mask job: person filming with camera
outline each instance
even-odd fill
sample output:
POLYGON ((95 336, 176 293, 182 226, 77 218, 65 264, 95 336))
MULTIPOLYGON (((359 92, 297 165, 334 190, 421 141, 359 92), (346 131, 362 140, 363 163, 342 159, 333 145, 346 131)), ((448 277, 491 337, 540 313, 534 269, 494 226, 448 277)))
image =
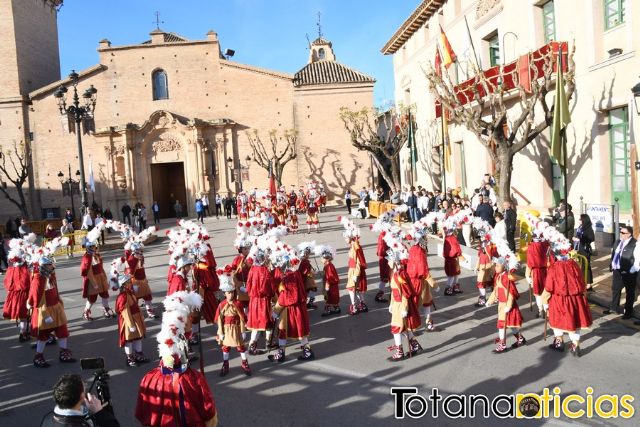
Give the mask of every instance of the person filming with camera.
POLYGON ((58 380, 53 389, 53 397, 56 404, 54 410, 46 415, 40 427, 68 426, 77 427, 119 427, 120 425, 114 414, 108 402, 102 402, 99 397, 95 396, 90 393, 85 393, 84 383, 81 377, 76 374, 64 374, 58 380))

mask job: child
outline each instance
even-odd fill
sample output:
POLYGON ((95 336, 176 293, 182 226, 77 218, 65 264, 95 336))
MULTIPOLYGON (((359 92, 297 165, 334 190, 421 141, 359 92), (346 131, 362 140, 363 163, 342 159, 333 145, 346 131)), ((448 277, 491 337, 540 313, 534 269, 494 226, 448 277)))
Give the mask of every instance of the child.
POLYGON ((354 225, 352 221, 345 217, 337 217, 345 229, 343 233, 346 242, 350 247, 348 258, 348 272, 346 289, 347 289, 351 302, 349 309, 349 315, 355 315, 361 312, 368 312, 368 308, 364 301, 364 294, 367 289, 366 262, 362 248, 359 241, 360 235, 360 231, 358 227, 354 225), (355 301, 356 297, 359 301, 357 305, 355 301))
POLYGON ((339 314, 341 311, 339 304, 339 283, 340 279, 335 267, 332 262, 336 252, 334 248, 325 244, 324 246, 316 246, 315 251, 315 256, 321 256, 324 267, 323 267, 325 302, 324 311, 321 316, 326 317, 333 314, 339 314))
POLYGON ((243 335, 246 331, 245 326, 246 322, 246 318, 242 303, 236 299, 236 288, 233 283, 232 275, 235 270, 229 265, 223 270, 217 271, 220 283, 220 290, 224 292, 225 298, 218 306, 215 317, 218 327, 218 334, 217 341, 222 346, 223 360, 223 364, 219 375, 222 377, 227 375, 229 371, 229 353, 230 347, 235 347, 240 354, 242 360, 241 364, 241 368, 247 377, 251 375, 251 370, 248 363, 246 349, 243 340, 243 335))
POLYGON ((443 227, 446 235, 444 241, 443 247, 444 267, 445 273, 447 277, 447 282, 444 294, 450 296, 464 292, 461 290, 457 279, 460 274, 460 269, 459 260, 462 256, 461 248, 456 236, 456 226, 452 224, 445 224, 443 227))
POLYGON ((150 361, 144 355, 142 351, 142 340, 145 336, 146 330, 145 324, 137 302, 137 298, 133 289, 132 277, 128 274, 123 274, 118 277, 117 282, 120 292, 116 300, 115 310, 118 315, 119 346, 124 348, 126 359, 126 364, 131 368, 150 361))
MULTIPOLYGON (((31 275, 25 258, 27 254, 25 251, 29 243, 22 239, 12 239, 9 244, 8 263, 4 284, 7 294, 3 309, 3 317, 9 320, 18 322, 19 328, 19 342, 29 341, 30 339, 27 329, 27 323, 29 314, 27 308, 27 301, 29 293, 31 275)), ((4 244, 1 239, 0 244, 4 244)))
POLYGON ((298 270, 305 285, 305 289, 308 295, 307 306, 308 309, 315 309, 318 307, 315 303, 315 297, 317 290, 314 275, 315 272, 309 260, 310 255, 315 246, 315 242, 302 242, 297 246, 299 256, 301 261, 298 270))
POLYGON ((273 278, 268 268, 267 249, 263 247, 260 240, 258 244, 254 245, 249 253, 249 257, 252 261, 252 265, 247 278, 247 292, 250 298, 249 300, 247 329, 251 330, 251 336, 249 344, 249 354, 253 355, 262 354, 257 348, 258 336, 260 332, 265 332, 267 346, 271 342, 273 322, 271 315, 271 300, 274 293, 273 278))
POLYGON ((431 317, 431 308, 433 304, 432 287, 437 292, 439 289, 430 272, 427 255, 429 226, 426 222, 416 221, 413 227, 413 237, 416 243, 409 249, 406 271, 415 291, 415 302, 417 307, 421 314, 425 319, 425 324, 427 332, 433 332, 437 330, 435 325, 431 317))
POLYGON ((295 204, 291 204, 289 207, 289 220, 290 222, 289 227, 291 231, 292 234, 297 234, 298 228, 299 226, 297 213, 296 209, 295 204))
POLYGON ((550 247, 549 242, 544 239, 543 234, 544 230, 547 226, 546 221, 538 221, 534 227, 532 240, 527 247, 527 267, 525 273, 529 286, 533 293, 538 310, 536 317, 544 316, 545 312, 543 308, 542 295, 544 290, 549 258, 550 247))
POLYGON ((492 244, 490 240, 483 239, 480 247, 478 250, 478 259, 474 269, 477 273, 477 286, 479 293, 478 302, 474 305, 477 307, 482 307, 486 305, 486 288, 492 288, 494 271, 492 260, 493 258, 498 256, 495 245, 492 244))
POLYGON ((510 260, 515 260, 515 255, 512 254, 505 257, 494 258, 495 267, 494 286, 492 293, 486 303, 486 307, 498 302, 498 319, 497 323, 498 333, 498 337, 495 341, 496 347, 493 352, 498 354, 506 351, 506 327, 511 328, 517 341, 511 347, 515 349, 526 344, 526 340, 520 332, 523 319, 517 303, 519 296, 515 283, 515 279, 506 269, 514 270, 518 262, 510 262, 510 260))
POLYGON ((405 267, 408 254, 406 248, 396 234, 388 233, 384 237, 389 248, 387 257, 389 265, 392 270, 390 283, 391 295, 389 309, 391 316, 391 331, 395 344, 387 349, 393 353, 389 360, 395 362, 404 359, 405 355, 402 346, 402 334, 406 335, 409 342, 409 356, 416 354, 423 349, 414 336, 413 331, 420 327, 421 322, 415 297, 416 293, 405 267))

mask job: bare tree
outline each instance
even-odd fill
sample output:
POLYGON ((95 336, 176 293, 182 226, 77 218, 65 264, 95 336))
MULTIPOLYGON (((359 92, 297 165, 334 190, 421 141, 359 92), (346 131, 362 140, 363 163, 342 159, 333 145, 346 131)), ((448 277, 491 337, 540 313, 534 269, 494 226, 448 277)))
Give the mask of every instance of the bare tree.
POLYGON ((402 148, 408 139, 409 131, 408 108, 400 108, 400 113, 393 109, 386 112, 381 112, 366 107, 355 112, 346 107, 341 107, 340 112, 340 117, 345 127, 350 134, 352 145, 358 149, 371 153, 374 164, 393 192, 399 192, 401 188, 401 180, 399 156, 402 148))
MULTIPOLYGON (((450 122, 464 127, 474 134, 485 147, 496 167, 497 194, 500 200, 510 200, 514 156, 534 140, 548 127, 552 124, 554 107, 547 99, 548 94, 552 97, 555 86, 554 65, 558 63, 552 48, 546 52, 540 51, 540 55, 529 62, 529 68, 531 79, 530 90, 526 90, 519 78, 519 64, 505 72, 505 67, 500 67, 498 79, 488 79, 483 72, 475 72, 474 81, 466 92, 460 91, 452 82, 447 72, 440 76, 430 64, 425 72, 430 86, 430 91, 448 114, 450 122), (501 82, 514 81, 514 90, 505 90, 501 82), (536 64, 542 64, 541 71, 536 64), (461 97, 467 102, 460 102, 461 97)), ((574 46, 568 54, 567 70, 564 74, 567 98, 570 101, 575 90, 575 79, 574 46)))
POLYGON ((14 139, 12 148, 8 149, 4 149, 0 146, 0 186, 0 190, 8 200, 16 206, 24 217, 29 218, 29 213, 23 188, 28 179, 32 161, 30 146, 22 142, 18 143, 14 139), (17 198, 7 186, 3 178, 13 184, 17 198))
POLYGON ((279 186, 282 185, 282 177, 284 168, 286 164, 297 157, 297 132, 294 130, 286 130, 279 136, 277 130, 270 130, 268 133, 269 138, 268 142, 263 142, 257 130, 246 131, 246 135, 249 141, 253 154, 253 160, 261 167, 268 171, 271 170, 274 175, 279 186), (284 143, 284 149, 278 149, 284 143))

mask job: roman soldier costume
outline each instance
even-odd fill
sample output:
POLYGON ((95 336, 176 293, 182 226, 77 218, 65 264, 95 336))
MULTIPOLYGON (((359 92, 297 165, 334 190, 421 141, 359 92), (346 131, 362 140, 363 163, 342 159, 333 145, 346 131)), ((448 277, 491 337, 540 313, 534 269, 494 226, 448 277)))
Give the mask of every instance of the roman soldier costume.
POLYGON ((90 321, 94 319, 91 314, 91 307, 96 301, 99 295, 102 301, 104 317, 109 318, 115 317, 115 314, 109 306, 109 287, 108 280, 103 265, 103 260, 98 249, 98 239, 105 225, 102 223, 89 232, 84 240, 84 246, 86 250, 81 261, 80 270, 83 281, 82 297, 87 299, 83 314, 83 318, 90 321))
POLYGON ((44 247, 39 249, 37 254, 32 260, 36 263, 31 280, 29 293, 26 306, 33 309, 31 319, 31 335, 37 339, 35 355, 33 361, 35 367, 50 367, 43 354, 46 343, 52 333, 56 336, 59 348, 59 360, 63 363, 72 363, 76 361, 68 347, 68 340, 69 334, 64 306, 58 292, 53 255, 59 247, 67 246, 68 238, 56 238, 49 242, 44 247))
POLYGON ((406 269, 406 273, 410 280, 415 291, 414 302, 417 307, 425 318, 426 329, 430 332, 436 330, 435 326, 431 318, 431 308, 433 304, 433 298, 431 292, 431 288, 437 287, 436 283, 430 273, 427 257, 427 239, 426 234, 414 235, 417 240, 416 244, 411 247, 408 252, 408 259, 406 269))
POLYGON ((30 286, 31 274, 26 259, 28 247, 32 245, 31 241, 20 239, 12 239, 9 244, 9 252, 7 255, 8 266, 4 280, 4 286, 7 293, 3 308, 3 318, 17 322, 19 327, 19 334, 18 338, 19 342, 29 341, 30 339, 27 329, 27 325, 29 314, 27 307, 27 302, 30 286))
POLYGON ((354 225, 352 221, 345 217, 339 217, 338 219, 346 230, 342 233, 350 247, 348 257, 348 271, 346 288, 349 294, 351 302, 349 309, 349 314, 354 315, 363 312, 367 312, 368 308, 364 301, 364 294, 367 289, 366 262, 362 248, 359 241, 360 235, 360 231, 358 227, 354 225), (356 296, 359 302, 356 306, 356 296))
POLYGON ((217 427, 218 415, 212 394, 204 374, 191 368, 187 357, 188 345, 185 337, 186 320, 190 312, 198 310, 202 302, 201 298, 196 293, 178 292, 166 298, 164 302, 165 308, 162 321, 162 328, 157 337, 159 351, 161 360, 159 366, 146 373, 140 383, 135 412, 135 416, 141 425, 154 427, 175 426, 180 425, 206 427, 217 427))
POLYGON ((402 344, 402 335, 406 335, 409 342, 409 356, 416 354, 423 349, 416 339, 413 332, 421 326, 420 316, 417 303, 418 295, 406 270, 406 262, 408 254, 405 246, 395 233, 385 233, 385 240, 389 248, 387 256, 389 264, 393 267, 390 283, 391 295, 389 309, 391 316, 391 332, 395 343, 387 349, 392 352, 391 361, 403 360, 405 356, 402 344))
POLYGON ((315 272, 310 262, 309 257, 314 249, 315 247, 315 242, 303 242, 297 246, 300 263, 298 270, 305 285, 305 289, 308 296, 307 308, 314 309, 318 307, 315 303, 315 296, 317 291, 317 287, 314 276, 315 272))
POLYGON ((120 292, 116 300, 116 304, 115 308, 118 315, 119 346, 124 348, 126 359, 126 364, 131 367, 150 361, 144 355, 142 348, 142 340, 145 336, 146 332, 146 327, 139 307, 137 303, 138 299, 133 290, 133 284, 131 276, 125 273, 118 277, 118 284, 120 292))
POLYGON ((538 310, 537 317, 544 314, 542 298, 546 278, 550 255, 550 246, 548 241, 544 240, 543 233, 548 223, 543 221, 539 221, 533 230, 533 236, 532 240, 527 247, 527 266, 525 274, 527 281, 533 292, 538 310))
POLYGON ((315 256, 321 256, 324 265, 323 270, 324 295, 325 299, 325 305, 323 314, 320 316, 325 317, 334 314, 339 314, 341 311, 339 304, 340 295, 339 294, 339 276, 335 267, 332 261, 335 256, 335 250, 332 246, 325 245, 315 247, 315 256))
POLYGON ((563 335, 567 333, 571 342, 571 354, 580 357, 580 335, 582 330, 590 327, 593 321, 586 294, 586 286, 583 275, 576 261, 568 257, 568 248, 553 243, 556 260, 549 266, 542 295, 543 308, 547 311, 548 322, 554 333, 554 342, 548 347, 557 351, 564 351, 563 335))
POLYGON ((271 315, 271 303, 274 293, 273 277, 267 266, 267 249, 260 244, 253 246, 248 256, 252 261, 251 267, 248 275, 246 287, 249 297, 248 318, 246 327, 251 331, 251 336, 249 344, 249 354, 255 355, 260 353, 257 348, 257 340, 260 332, 264 332, 267 335, 265 340, 267 345, 271 342, 273 325, 273 321, 271 315))
POLYGON ((195 264, 193 269, 194 281, 198 287, 199 293, 203 299, 203 304, 200 311, 207 324, 211 324, 216 323, 214 319, 218 304, 218 300, 216 295, 219 290, 219 279, 216 273, 217 265, 211 246, 207 241, 202 247, 199 258, 195 264))
POLYGON ((486 292, 487 288, 491 288, 493 284, 494 268, 492 260, 493 258, 498 257, 496 246, 489 240, 483 239, 480 247, 478 250, 478 259, 476 263, 475 269, 477 272, 476 284, 479 292, 478 300, 476 306, 480 307, 486 305, 486 292))
POLYGON ((289 209, 289 227, 292 233, 296 234, 299 228, 298 217, 295 206, 290 206, 289 209))
POLYGON ((226 299, 221 302, 218 307, 215 316, 218 327, 218 334, 217 341, 221 345, 223 357, 223 364, 220 372, 220 376, 226 376, 229 371, 229 353, 231 347, 235 347, 240 354, 242 360, 241 365, 243 372, 247 375, 251 375, 251 370, 248 363, 243 337, 246 330, 245 326, 247 321, 243 306, 240 301, 235 299, 236 286, 233 283, 232 277, 234 269, 230 266, 226 266, 224 270, 218 270, 218 275, 220 283, 220 290, 225 293, 226 299))
POLYGON ((494 279, 493 291, 486 303, 487 307, 498 301, 498 319, 497 323, 498 337, 495 341, 496 346, 494 353, 501 353, 507 350, 505 333, 507 328, 511 328, 517 341, 510 347, 517 348, 526 344, 526 340, 520 332, 523 319, 517 303, 519 297, 514 278, 509 271, 513 270, 517 264, 514 254, 510 254, 505 257, 494 258, 496 273, 494 279))
POLYGON ((443 246, 444 268, 447 279, 447 283, 445 291, 445 295, 450 296, 455 294, 453 293, 463 293, 458 282, 458 278, 460 271, 459 259, 462 255, 462 250, 455 234, 456 232, 456 227, 445 228, 446 237, 445 237, 443 246))

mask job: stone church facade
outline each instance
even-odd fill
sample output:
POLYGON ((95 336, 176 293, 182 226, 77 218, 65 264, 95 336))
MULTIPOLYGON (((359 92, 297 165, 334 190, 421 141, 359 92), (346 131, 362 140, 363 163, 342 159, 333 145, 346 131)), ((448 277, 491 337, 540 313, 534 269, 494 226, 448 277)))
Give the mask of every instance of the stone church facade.
MULTIPOLYGON (((91 163, 97 191, 88 193, 88 199, 117 213, 124 202, 141 202, 148 206, 158 199, 163 217, 173 216, 172 204, 178 199, 192 215, 196 195, 206 193, 212 201, 214 195, 267 187, 267 172, 253 161, 248 133, 257 131, 263 141, 269 142, 269 132, 275 130, 280 139, 279 148, 284 148, 284 132, 295 130, 297 155, 284 169, 283 184, 288 188, 304 185, 310 180, 320 181, 328 191, 330 200, 339 200, 347 187, 353 189, 372 184, 368 173, 356 173, 370 163, 367 155, 351 146, 349 136, 339 118, 339 109, 344 106, 352 108, 373 107, 374 79, 337 62, 331 41, 319 38, 311 43, 308 63, 294 75, 238 63, 223 56, 217 34, 210 30, 203 40, 189 40, 177 34, 156 29, 144 43, 114 47, 106 38, 98 43, 98 65, 79 71, 78 93, 93 85, 98 91, 94 116, 82 125, 85 172, 88 180, 91 163)), ((13 31, 0 30, 1 86, 11 89, 0 95, 0 141, 3 146, 12 141, 27 141, 31 144, 33 165, 27 191, 33 218, 62 211, 70 205, 68 196, 63 197, 57 172, 78 169, 75 127, 59 111, 54 93, 61 84, 71 88, 69 79, 60 79, 57 37, 57 8, 62 0, 0 0, 0 22, 9 24, 13 31), (33 35, 25 28, 39 28, 33 35)), ((3 199, 3 213, 14 209, 3 199)))

